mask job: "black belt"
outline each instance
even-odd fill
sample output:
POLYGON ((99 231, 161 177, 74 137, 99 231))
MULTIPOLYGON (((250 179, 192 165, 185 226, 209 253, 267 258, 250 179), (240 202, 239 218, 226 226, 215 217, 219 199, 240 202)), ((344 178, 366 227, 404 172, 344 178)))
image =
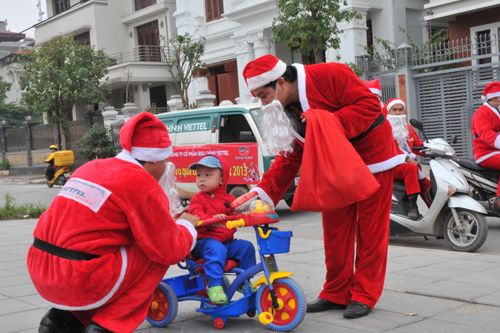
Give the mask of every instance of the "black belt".
POLYGON ((46 242, 36 238, 34 238, 33 246, 36 248, 54 255, 63 258, 71 260, 89 260, 94 259, 100 256, 83 252, 65 249, 46 242))
POLYGON ((368 129, 359 135, 349 140, 350 142, 354 142, 359 140, 359 139, 363 138, 368 135, 370 131, 379 126, 385 121, 385 116, 382 114, 381 113, 378 117, 371 125, 368 129))

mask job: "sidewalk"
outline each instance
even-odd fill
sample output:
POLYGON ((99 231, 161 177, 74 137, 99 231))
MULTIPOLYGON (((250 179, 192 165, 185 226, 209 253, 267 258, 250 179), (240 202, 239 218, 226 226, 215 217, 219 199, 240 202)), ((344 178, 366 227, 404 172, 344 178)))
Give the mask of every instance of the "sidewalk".
POLYGON ((39 175, 24 175, 10 176, 12 175, 6 176, 0 175, 0 185, 3 184, 17 184, 21 185, 28 184, 42 184, 46 182, 46 180, 43 174, 39 175))
MULTIPOLYGON (((341 311, 331 311, 314 314, 307 314, 303 322, 294 332, 333 332, 337 333, 372 332, 442 332, 467 333, 471 332, 498 333, 500 329, 500 256, 391 246, 389 252, 389 263, 385 288, 382 298, 372 313, 367 317, 355 320, 344 320, 341 311)), ((0 221, 0 332, 36 332, 39 321, 48 307, 33 288, 25 267, 25 254, 32 240, 32 231, 37 221, 0 221)), ((302 286, 308 300, 314 299, 322 285, 324 274, 322 242, 308 239, 292 238, 291 254, 277 256, 281 270, 294 272, 293 278, 302 286)), ((142 333, 182 331, 186 333, 197 332, 216 332, 209 317, 195 313, 196 304, 192 302, 180 303, 177 319, 167 329, 154 329, 144 322, 137 330, 142 333)), ((229 319, 223 332, 270 332, 255 319, 243 316, 239 318, 229 319)), ((253 230, 243 229, 239 231, 239 237, 254 240, 253 230)), ((178 268, 172 267, 167 275, 179 274, 178 268)))

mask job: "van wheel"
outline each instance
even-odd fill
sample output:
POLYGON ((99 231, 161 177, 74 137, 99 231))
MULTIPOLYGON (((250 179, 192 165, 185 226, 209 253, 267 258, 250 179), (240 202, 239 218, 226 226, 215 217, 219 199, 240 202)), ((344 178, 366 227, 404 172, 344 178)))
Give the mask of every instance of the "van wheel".
POLYGON ((236 186, 232 188, 231 189, 229 193, 230 194, 236 198, 245 194, 249 192, 249 190, 247 187, 243 186, 236 186))

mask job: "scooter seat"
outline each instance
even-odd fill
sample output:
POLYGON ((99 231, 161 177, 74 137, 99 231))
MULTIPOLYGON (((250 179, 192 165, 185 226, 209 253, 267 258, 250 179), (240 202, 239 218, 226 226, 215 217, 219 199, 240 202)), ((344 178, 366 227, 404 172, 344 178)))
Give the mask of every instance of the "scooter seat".
POLYGON ((474 160, 466 159, 460 159, 456 161, 459 165, 469 170, 480 173, 486 177, 491 178, 497 179, 499 175, 498 171, 486 168, 484 168, 478 165, 474 160))

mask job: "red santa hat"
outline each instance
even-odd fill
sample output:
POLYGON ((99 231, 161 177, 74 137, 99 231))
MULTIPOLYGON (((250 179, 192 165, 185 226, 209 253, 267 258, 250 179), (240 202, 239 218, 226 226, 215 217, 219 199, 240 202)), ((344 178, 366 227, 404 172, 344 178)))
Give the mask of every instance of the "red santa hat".
POLYGON ((147 112, 143 112, 127 120, 120 130, 120 143, 123 149, 129 152, 133 158, 142 161, 153 162, 165 160, 172 154, 173 150, 166 126, 155 116, 147 112))
POLYGON ((248 63, 245 67, 243 71, 243 76, 245 79, 248 87, 250 91, 264 86, 271 82, 276 80, 284 74, 286 70, 286 64, 274 55, 269 54, 260 57, 248 63))
POLYGON ((406 105, 404 101, 398 98, 392 98, 388 100, 384 108, 385 115, 387 115, 389 113, 390 109, 396 105, 402 105, 405 109, 406 107, 406 105))
POLYGON ((481 97, 483 101, 487 101, 491 99, 496 97, 500 97, 500 82, 496 81, 487 84, 484 89, 481 97))
POLYGON ((381 84, 379 79, 373 79, 375 80, 371 80, 363 81, 363 84, 374 94, 382 98, 382 89, 381 84))

